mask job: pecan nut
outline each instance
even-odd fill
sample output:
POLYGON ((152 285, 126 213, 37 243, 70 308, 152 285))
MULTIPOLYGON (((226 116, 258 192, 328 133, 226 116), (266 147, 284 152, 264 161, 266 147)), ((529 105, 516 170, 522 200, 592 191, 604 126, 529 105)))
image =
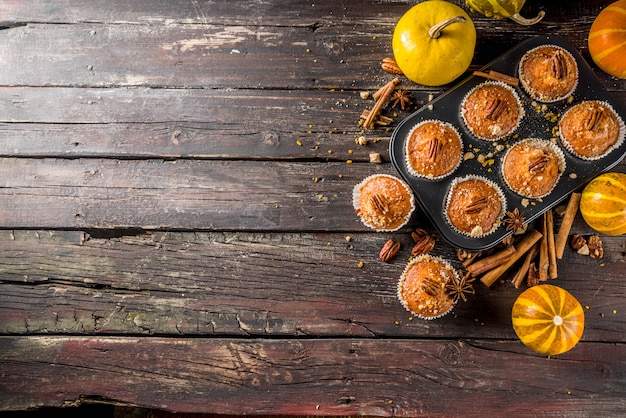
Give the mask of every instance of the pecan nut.
POLYGON ((566 77, 568 72, 567 64, 566 60, 561 51, 557 51, 551 59, 551 72, 555 79, 560 79, 566 77))
POLYGON ((384 71, 393 74, 402 75, 403 73, 399 66, 398 66, 396 60, 390 57, 387 57, 382 60, 381 67, 384 71))
POLYGON ((437 137, 433 138, 428 142, 427 157, 429 161, 435 161, 438 154, 442 147, 442 143, 437 137))
POLYGON ((426 235, 416 242, 414 246, 411 251, 412 256, 416 257, 422 255, 426 254, 433 250, 435 246, 436 241, 434 237, 430 235, 426 235))
POLYGON ((473 201, 464 208, 464 212, 467 214, 473 214, 481 212, 483 209, 487 207, 488 203, 489 203, 487 198, 485 197, 480 198, 480 199, 473 201))
POLYGON ((429 277, 425 277, 422 283, 422 290, 427 294, 433 297, 437 296, 441 293, 442 289, 439 283, 435 280, 429 277))
POLYGON ((379 257, 383 262, 387 262, 397 254, 401 246, 400 242, 394 242, 393 240, 389 239, 383 246, 379 254, 379 257))
POLYGON ((602 109, 600 108, 595 108, 588 112, 588 114, 585 120, 585 129, 588 131, 593 131, 596 126, 601 118, 602 113, 602 109))
POLYGON ((492 120, 496 120, 501 113, 504 109, 506 105, 504 101, 499 98, 496 98, 490 102, 485 111, 485 118, 492 120))
POLYGON ((585 238, 584 237, 577 234, 575 234, 571 237, 570 241, 570 245, 572 249, 576 251, 580 250, 583 246, 587 244, 587 242, 585 238))
POLYGON ((546 155, 542 157, 535 160, 530 164, 528 168, 529 172, 533 174, 537 174, 543 172, 547 166, 550 160, 546 155))

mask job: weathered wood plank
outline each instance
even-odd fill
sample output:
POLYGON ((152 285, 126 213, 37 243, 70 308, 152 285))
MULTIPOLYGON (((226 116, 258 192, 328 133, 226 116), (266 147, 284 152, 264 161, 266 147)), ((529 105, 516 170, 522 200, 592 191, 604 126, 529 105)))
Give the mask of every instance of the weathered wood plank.
POLYGON ((76 403, 77 399, 105 399, 119 404, 163 409, 180 412, 206 412, 228 414, 348 415, 353 414, 384 416, 449 415, 473 416, 495 409, 501 414, 544 416, 565 415, 617 416, 626 409, 626 352, 622 344, 583 343, 579 349, 551 359, 528 354, 520 343, 465 340, 459 341, 397 340, 267 340, 213 339, 112 338, 43 337, 0 337, 0 404, 4 410, 76 403))
MULTIPOLYGON (((0 88, 0 155, 35 157, 55 156, 60 157, 179 158, 271 158, 369 161, 369 152, 378 152, 387 156, 391 131, 381 127, 365 133, 359 125, 359 117, 363 109, 372 107, 374 101, 362 99, 356 91, 299 91, 140 89, 0 88), (355 145, 355 138, 363 134, 370 140, 367 147, 355 145)), ((395 118, 397 124, 410 113, 389 107, 384 113, 395 118)), ((416 107, 426 104, 429 95, 415 93, 416 107)))
MULTIPOLYGON (((0 156, 73 158, 80 157, 134 158, 255 159, 309 159, 369 161, 369 153, 378 151, 388 161, 388 147, 393 128, 415 110, 427 103, 430 93, 436 98, 442 91, 411 91, 416 103, 409 111, 387 106, 383 113, 395 120, 390 126, 364 131, 359 124, 361 111, 373 107, 372 99, 362 99, 356 90, 282 91, 248 90, 155 89, 140 88, 136 89, 14 88, 0 87, 0 156), (369 141, 367 146, 357 146, 354 140, 364 135, 369 141)), ((615 101, 626 110, 626 92, 612 92, 615 101)))
MULTIPOLYGON (((81 232, 31 231, 0 231, 0 334, 115 334, 243 336, 320 336, 477 338, 516 339, 510 324, 510 310, 515 299, 523 289, 515 289, 509 282, 515 272, 514 268, 497 284, 488 289, 478 282, 468 302, 460 302, 452 314, 436 321, 413 320, 396 299, 397 281, 410 255, 412 241, 408 233, 380 234, 352 234, 349 242, 344 234, 192 233, 158 232, 113 238, 91 238, 81 232), (390 263, 382 263, 377 257, 380 248, 390 236, 402 243, 402 251, 390 263)), ((568 249, 559 264, 559 278, 553 281, 576 295, 587 309, 585 341, 624 342, 626 305, 625 294, 626 253, 623 238, 603 236, 605 257, 597 261, 568 249)), ((450 259, 457 268, 461 267, 452 248, 439 241, 433 253, 450 259)), ((579 218, 573 232, 584 234, 589 232, 579 218)))
MULTIPOLYGON (((391 164, 348 164, 344 162, 308 162, 304 163, 249 161, 176 160, 43 159, 0 158, 0 221, 5 229, 23 228, 62 229, 131 229, 234 230, 295 231, 368 231, 355 215, 352 203, 352 188, 362 179, 374 173, 395 173, 391 164)), ((414 219, 424 215, 416 211, 414 219)))
MULTIPOLYGON (((172 24, 172 18, 165 17, 161 8, 144 3, 143 7, 147 9, 138 22, 132 22, 134 6, 121 7, 118 12, 120 21, 107 24, 98 23, 112 14, 110 6, 92 7, 81 5, 76 12, 61 12, 68 20, 82 22, 69 24, 55 22, 54 26, 36 22, 16 26, 0 32, 0 55, 4 58, 0 64, 0 85, 40 86, 140 86, 218 88, 273 88, 278 89, 351 87, 356 88, 374 88, 383 74, 380 68, 380 59, 391 54, 391 37, 395 22, 410 5, 382 3, 368 5, 368 19, 362 11, 353 16, 353 7, 326 2, 322 6, 307 4, 300 8, 284 8, 275 4, 257 7, 269 14, 245 13, 221 3, 212 11, 212 4, 190 4, 191 11, 174 13, 183 24, 172 24), (131 8, 131 22, 126 21, 124 11, 131 8), (260 16, 272 16, 270 22, 264 22, 260 16), (230 23, 233 12, 238 13, 234 24, 230 23), (220 23, 209 22, 207 16, 211 16, 220 23), (287 13, 286 20, 281 21, 283 13, 287 13), (189 15, 197 16, 189 23, 189 15), (94 17, 100 12, 103 18, 94 17)), ((586 35, 597 9, 610 2, 597 2, 584 10, 561 4, 546 12, 553 15, 537 26, 521 28, 510 20, 498 21, 476 15, 475 20, 480 42, 473 61, 475 65, 484 65, 521 41, 537 34, 554 34, 557 24, 559 34, 586 54, 586 35)), ((596 74, 603 79, 609 88, 623 90, 626 82, 612 78, 598 70, 596 74)), ((20 5, 5 5, 9 23, 20 21, 20 5)), ((45 3, 36 9, 42 14, 51 6, 45 3)))
POLYGON ((352 187, 365 176, 377 172, 390 172, 393 168, 388 164, 306 163, 183 160, 173 161, 151 160, 43 159, 0 158, 0 176, 3 182, 0 191, 0 220, 4 228, 63 228, 67 229, 104 228, 145 228, 237 230, 330 230, 358 231, 366 229, 355 216, 352 206, 352 187))

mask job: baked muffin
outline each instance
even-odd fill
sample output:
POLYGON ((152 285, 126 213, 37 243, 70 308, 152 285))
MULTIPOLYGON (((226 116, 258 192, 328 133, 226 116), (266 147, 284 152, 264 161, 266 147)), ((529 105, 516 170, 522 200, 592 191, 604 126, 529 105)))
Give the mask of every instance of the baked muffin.
POLYGON ((447 220, 458 233, 477 238, 488 235, 497 229, 503 216, 506 212, 506 200, 502 191, 495 182, 479 176, 470 175, 465 177, 456 179, 451 184, 446 201, 445 215, 447 220))
POLYGON ((532 138, 518 142, 509 149, 504 156, 501 168, 504 181, 515 193, 528 198, 540 198, 549 194, 554 188, 565 169, 565 161, 562 151, 551 141, 532 138))
POLYGON ((356 213, 365 225, 378 231, 396 231, 406 224, 415 208, 415 198, 413 192, 407 184, 394 176, 383 174, 376 174, 366 178, 353 188, 353 203, 356 213))
POLYGON ((501 82, 487 81, 473 88, 464 98, 461 105, 461 114, 466 126, 478 138, 491 141, 503 138, 516 130, 524 114, 519 97, 513 88, 501 82))
POLYGON ((519 78, 522 86, 533 99, 546 103, 558 101, 564 99, 573 93, 578 83, 579 74, 576 61, 572 54, 563 48, 555 45, 543 45, 527 51, 519 62, 519 78))
POLYGON ((605 156, 615 148, 620 146, 624 139, 624 123, 612 106, 605 102, 592 100, 582 102, 568 109, 564 114, 559 122, 559 134, 563 144, 568 150, 580 158, 588 160, 594 160, 605 156))
POLYGON ((418 124, 409 132, 405 148, 405 155, 409 173, 413 175, 435 180, 443 178, 453 172, 461 162, 463 145, 460 134, 451 124, 436 120, 427 120, 418 124))
POLYGON ((415 315, 423 319, 435 319, 445 315, 454 307, 456 300, 448 291, 447 286, 459 280, 458 274, 451 264, 441 258, 428 255, 422 255, 412 260, 406 267, 399 281, 397 290, 398 298, 406 309, 415 315))

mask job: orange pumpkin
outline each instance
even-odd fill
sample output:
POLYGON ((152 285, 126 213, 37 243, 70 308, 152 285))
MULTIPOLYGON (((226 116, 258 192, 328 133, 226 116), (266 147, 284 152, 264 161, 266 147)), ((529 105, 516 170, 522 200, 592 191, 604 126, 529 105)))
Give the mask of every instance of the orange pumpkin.
POLYGON ((622 79, 626 78, 626 0, 620 0, 611 4, 601 11, 592 24, 588 38, 588 45, 590 54, 594 62, 604 71, 609 74, 622 79))
POLYGON ((537 352, 547 355, 555 355, 563 353, 574 347, 581 338, 584 328, 584 312, 581 305, 575 297, 565 290, 555 285, 542 284, 531 287, 520 294, 514 303, 512 311, 512 322, 514 330, 521 341, 528 347, 537 352))
POLYGON ((579 206, 584 220, 589 226, 598 232, 603 234, 616 236, 626 233, 626 174, 614 172, 609 172, 597 176, 588 183, 583 190, 579 206))

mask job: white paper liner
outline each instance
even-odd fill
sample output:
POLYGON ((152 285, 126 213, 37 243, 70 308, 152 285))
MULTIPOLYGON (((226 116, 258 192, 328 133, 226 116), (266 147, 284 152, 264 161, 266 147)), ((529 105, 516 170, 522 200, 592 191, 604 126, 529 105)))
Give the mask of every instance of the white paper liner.
POLYGON ((449 176, 461 165, 464 146, 460 133, 455 126, 448 122, 433 119, 429 119, 420 122, 413 127, 408 133, 405 141, 404 152, 407 171, 414 176, 430 180, 437 181, 449 176), (409 155, 408 149, 409 141, 414 131, 419 127, 428 123, 437 123, 449 127, 456 135, 460 143, 460 149, 459 158, 457 164, 451 169, 448 172, 438 176, 431 176, 420 173, 413 168, 408 159, 409 155))
POLYGON ((450 187, 446 196, 446 201, 444 211, 444 216, 447 222, 455 232, 473 238, 481 238, 489 235, 496 231, 502 223, 502 220, 507 211, 507 201, 503 191, 497 183, 485 177, 471 174, 457 179, 455 179, 451 182, 450 187), (448 215, 447 209, 450 203, 452 195, 452 192, 457 185, 468 180, 480 180, 495 189, 502 203, 501 213, 494 222, 493 227, 488 231, 476 231, 478 232, 471 231, 469 232, 463 231, 454 225, 448 215))
POLYGON ((410 204, 411 208, 407 215, 405 220, 398 226, 393 228, 380 228, 367 222, 362 216, 358 215, 362 223, 368 227, 373 229, 377 232, 390 232, 397 231, 408 223, 416 207, 415 202, 415 197, 413 192, 409 185, 402 180, 394 176, 386 174, 373 174, 365 178, 353 187, 353 206, 356 211, 360 208, 360 203, 359 201, 361 188, 369 181, 378 177, 384 177, 392 179, 398 182, 406 191, 410 197, 410 204))
POLYGON ((532 199, 539 199, 549 195, 555 188, 566 169, 566 163, 563 151, 555 144, 549 140, 547 140, 536 138, 528 138, 518 142, 509 148, 504 155, 501 161, 500 172, 502 178, 507 187, 515 193, 521 196, 532 199), (541 195, 532 196, 523 193, 513 188, 508 182, 504 172, 504 164, 511 150, 523 144, 535 144, 543 148, 547 147, 554 153, 558 161, 559 171, 557 178, 549 191, 541 195))
POLYGON ((514 133, 518 129, 521 122, 525 115, 525 112, 520 98, 516 91, 509 85, 500 81, 486 81, 474 87, 465 95, 461 101, 460 113, 465 126, 477 138, 486 141, 494 141, 499 140, 514 133), (506 89, 511 92, 517 104, 519 111, 518 119, 516 125, 511 130, 492 137, 486 137, 478 135, 467 121, 464 109, 464 105, 469 96, 477 90, 487 85, 497 85, 506 89))
POLYGON ((546 45, 541 45, 527 51, 522 57, 519 64, 518 70, 520 83, 523 88, 533 99, 543 103, 554 103, 565 99, 574 93, 578 85, 579 79, 579 72, 576 60, 570 52, 559 46, 552 44, 544 44, 546 45), (572 58, 576 72, 576 76, 575 81, 571 89, 564 95, 554 98, 544 98, 541 93, 530 87, 527 80, 525 78, 522 69, 523 62, 536 50, 541 49, 546 47, 552 47, 558 49, 567 55, 572 58))
POLYGON ((586 100, 568 108, 560 119, 563 120, 569 112, 579 106, 589 102, 595 102, 600 104, 612 112, 616 117, 618 124, 618 137, 616 142, 603 153, 597 156, 584 156, 575 151, 567 139, 563 137, 560 128, 559 131, 559 136, 562 144, 572 154, 581 159, 588 161, 594 161, 602 158, 611 153, 615 149, 620 147, 624 142, 626 135, 626 126, 622 118, 615 110, 612 105, 605 101, 595 100, 586 100))
POLYGON ((454 307, 457 304, 458 300, 454 300, 452 296, 447 293, 443 294, 447 297, 453 300, 453 301, 449 309, 434 316, 426 316, 410 309, 407 302, 402 295, 402 286, 406 275, 412 266, 417 263, 431 260, 441 264, 442 268, 446 269, 452 273, 453 277, 452 279, 460 283, 460 278, 458 273, 448 261, 440 257, 432 256, 428 254, 424 254, 417 257, 410 261, 405 268, 401 276, 397 286, 397 297, 406 310, 421 319, 428 320, 433 320, 447 315, 454 307))

